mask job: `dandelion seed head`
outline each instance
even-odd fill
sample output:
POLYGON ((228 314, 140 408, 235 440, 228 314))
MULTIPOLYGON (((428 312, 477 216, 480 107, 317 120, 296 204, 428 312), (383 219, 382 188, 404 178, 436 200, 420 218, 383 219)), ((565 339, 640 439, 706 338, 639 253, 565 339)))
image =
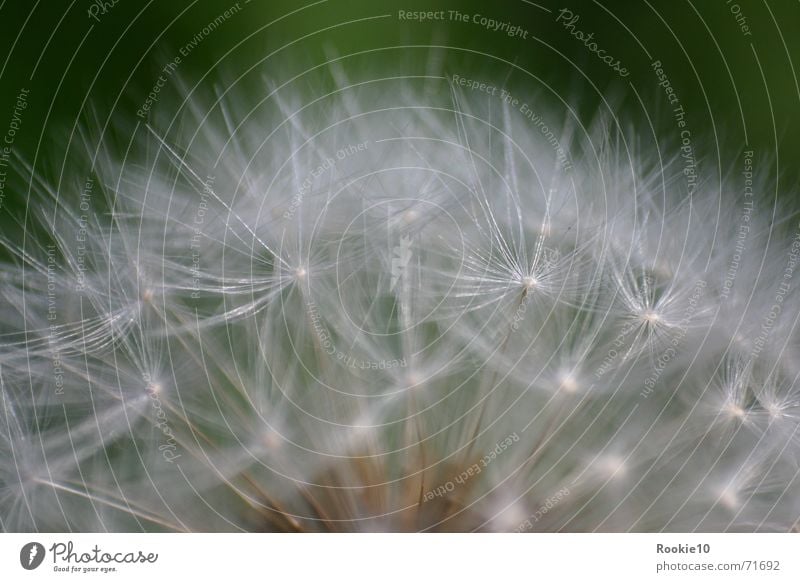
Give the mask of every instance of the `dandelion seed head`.
POLYGON ((233 530, 303 531, 514 530, 544 506, 542 526, 572 531, 723 529, 790 529, 799 515, 800 392, 794 384, 797 293, 781 295, 781 313, 764 317, 788 264, 781 237, 771 231, 775 208, 747 211, 754 225, 728 298, 720 292, 740 230, 697 228, 720 213, 719 190, 699 183, 690 201, 645 151, 622 150, 604 123, 591 132, 538 106, 541 125, 518 122, 514 108, 503 110, 447 82, 442 91, 418 92, 416 77, 350 84, 341 71, 333 71, 340 89, 312 103, 286 85, 256 107, 235 82, 224 95, 203 96, 201 85, 181 107, 181 123, 154 110, 138 143, 125 152, 92 148, 91 160, 98 160, 97 210, 83 227, 77 198, 31 181, 38 207, 29 219, 53 240, 55 252, 30 236, 24 248, 3 234, 0 270, 0 458, 15 459, 0 466, 0 512, 5 529, 79 531, 90 514, 96 530, 233 530), (566 153, 593 152, 592 163, 559 170, 549 132, 566 153), (49 293, 82 281, 81 294, 49 293), (185 479, 175 479, 175 458, 185 479))
POLYGON ((403 221, 406 225, 410 225, 415 223, 419 218, 419 214, 417 210, 413 209, 408 209, 403 214, 403 221))
POLYGON ((512 531, 516 529, 530 517, 530 513, 520 502, 495 502, 491 514, 493 518, 492 522, 495 530, 501 532, 512 531))
POLYGON ((266 447, 269 451, 275 451, 279 450, 283 447, 285 440, 275 429, 271 428, 265 428, 263 435, 263 442, 266 447))
POLYGON ((367 412, 364 412, 355 419, 349 430, 356 443, 364 443, 360 439, 376 437, 375 420, 375 416, 367 412))
POLYGON ((410 370, 405 374, 406 384, 408 387, 413 389, 418 388, 424 384, 425 380, 424 375, 417 371, 413 370, 410 370))
POLYGON ((657 325, 662 323, 662 319, 658 312, 651 308, 645 308, 641 313, 641 319, 646 323, 650 325, 657 325))
POLYGON ((785 415, 783 411, 779 405, 774 403, 770 403, 765 406, 765 408, 771 420, 777 420, 781 419, 785 415))
POLYGON ((658 259, 653 263, 652 268, 653 274, 660 280, 665 281, 669 281, 673 278, 675 274, 673 266, 668 260, 658 259))
POLYGON ((741 502, 737 491, 734 486, 728 486, 718 492, 719 501, 722 506, 731 511, 737 511, 741 506, 741 502))
POLYGON ((602 473, 609 478, 620 479, 626 476, 628 469, 624 458, 614 454, 608 454, 598 460, 598 467, 602 473))
POLYGON ((734 403, 729 403, 723 408, 724 412, 732 418, 739 419, 744 419, 746 415, 745 409, 738 405, 734 403))
POLYGON ((572 373, 566 371, 562 371, 558 376, 559 384, 560 388, 569 394, 573 394, 578 391, 580 385, 575 377, 572 373))

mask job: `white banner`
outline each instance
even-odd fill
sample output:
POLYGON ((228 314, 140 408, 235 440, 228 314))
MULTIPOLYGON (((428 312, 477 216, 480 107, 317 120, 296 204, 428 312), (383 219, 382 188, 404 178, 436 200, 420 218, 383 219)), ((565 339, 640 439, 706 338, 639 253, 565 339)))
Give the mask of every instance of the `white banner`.
POLYGON ((0 579, 5 581, 44 580, 103 580, 112 581, 171 580, 239 580, 246 575, 256 575, 261 580, 324 580, 328 581, 435 580, 588 580, 600 573, 608 580, 748 580, 759 581, 800 580, 800 537, 792 534, 324 534, 7 534, 0 536, 0 579))

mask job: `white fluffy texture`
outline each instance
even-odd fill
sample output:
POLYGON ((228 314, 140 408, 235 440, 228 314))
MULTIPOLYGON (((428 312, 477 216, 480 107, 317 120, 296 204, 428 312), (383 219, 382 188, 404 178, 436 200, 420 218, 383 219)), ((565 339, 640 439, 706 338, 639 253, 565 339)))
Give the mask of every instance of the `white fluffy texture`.
POLYGON ((766 193, 758 189, 743 253, 736 250, 744 198, 736 176, 719 193, 700 188, 689 198, 681 175, 648 163, 653 154, 631 158, 620 135, 601 123, 587 136, 573 122, 554 135, 572 156, 567 169, 540 127, 496 102, 406 81, 385 88, 361 87, 304 103, 279 91, 251 110, 227 100, 204 110, 193 94, 180 121, 139 126, 137 141, 117 163, 98 157, 90 196, 80 205, 85 176, 55 190, 37 181, 24 240, 5 240, 9 262, 2 267, 0 453, 0 526, 5 530, 218 530, 783 531, 796 529, 800 508, 797 360, 796 225, 771 223, 766 193))

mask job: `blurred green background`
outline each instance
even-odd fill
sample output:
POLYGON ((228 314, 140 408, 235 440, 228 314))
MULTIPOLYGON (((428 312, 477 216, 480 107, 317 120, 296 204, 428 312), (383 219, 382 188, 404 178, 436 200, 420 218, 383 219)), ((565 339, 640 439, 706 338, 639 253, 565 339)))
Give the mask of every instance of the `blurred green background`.
MULTIPOLYGON (((233 13, 192 48, 165 85, 159 108, 181 93, 178 77, 190 86, 201 80, 206 85, 223 83, 252 68, 278 83, 334 57, 361 54, 341 60, 344 71, 356 78, 423 73, 433 62, 444 72, 500 83, 523 96, 540 93, 555 103, 562 97, 582 118, 590 119, 606 99, 620 119, 647 133, 651 122, 659 134, 676 143, 679 135, 651 63, 659 59, 686 112, 703 169, 714 175, 741 170, 741 149, 754 148, 760 169, 780 178, 780 193, 791 197, 799 175, 795 161, 800 151, 800 90, 794 65, 800 61, 800 3, 787 1, 773 2, 711 0, 702 2, 678 0, 531 2, 526 0, 466 1, 254 0, 139 1, 93 2, 86 0, 6 0, 0 4, 0 35, 5 61, 0 72, 0 131, 10 122, 19 89, 29 89, 28 106, 13 145, 14 154, 34 164, 43 175, 56 178, 69 147, 77 147, 75 129, 91 118, 110 124, 122 144, 136 119, 136 113, 165 65, 203 31, 204 27, 235 5, 233 13), (555 18, 563 7, 580 17, 574 29, 592 33, 597 44, 623 63, 631 74, 623 79, 596 57, 555 18), (470 15, 470 21, 409 22, 398 19, 398 10, 455 10, 470 15), (529 31, 525 39, 490 30, 471 20, 476 13, 529 31), (443 47, 432 54, 427 45, 443 47)), ((24 205, 24 192, 6 190, 6 210, 24 205)), ((308 85, 309 94, 318 93, 319 87, 308 85)))

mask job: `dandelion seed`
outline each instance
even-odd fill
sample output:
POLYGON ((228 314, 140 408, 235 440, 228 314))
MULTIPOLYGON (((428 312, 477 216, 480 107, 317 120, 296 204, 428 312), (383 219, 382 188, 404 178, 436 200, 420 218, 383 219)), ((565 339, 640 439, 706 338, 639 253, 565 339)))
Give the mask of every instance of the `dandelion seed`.
POLYGON ((537 279, 531 276, 527 276, 522 278, 522 284, 526 290, 530 290, 537 287, 538 283, 537 279))

